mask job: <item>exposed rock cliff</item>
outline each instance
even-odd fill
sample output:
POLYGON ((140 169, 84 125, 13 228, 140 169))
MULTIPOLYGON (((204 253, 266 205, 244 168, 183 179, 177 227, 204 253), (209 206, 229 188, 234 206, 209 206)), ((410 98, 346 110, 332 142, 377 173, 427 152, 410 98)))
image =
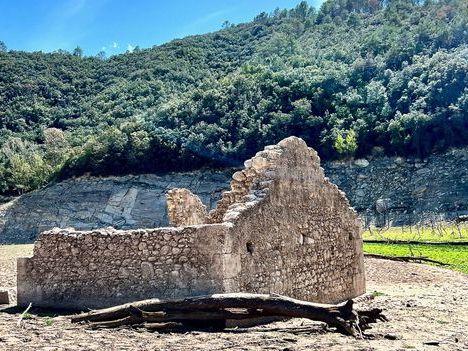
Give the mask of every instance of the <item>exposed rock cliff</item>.
POLYGON ((346 192, 348 198, 366 224, 385 225, 391 224, 397 226, 423 222, 438 221, 444 219, 453 219, 468 213, 468 149, 457 149, 441 155, 433 155, 424 160, 396 158, 375 158, 371 160, 357 160, 348 164, 335 162, 325 163, 325 172, 333 182, 346 192))
POLYGON ((70 227, 81 230, 86 230, 111 226, 118 229, 149 228, 159 227, 168 225, 166 205, 166 193, 171 189, 177 187, 184 187, 196 193, 208 207, 213 208, 222 191, 228 186, 230 178, 230 172, 210 171, 170 174, 161 176, 153 175, 146 175, 103 178, 89 178, 71 179, 22 196, 10 202, 0 206, 0 243, 15 242, 19 243, 32 242, 40 232, 57 227, 63 228, 70 227))
MULTIPOLYGON (((168 226, 165 194, 169 189, 177 187, 190 189, 211 210, 223 191, 228 188, 233 170, 207 171, 189 173, 170 174, 162 176, 150 175, 104 178, 84 178, 66 181, 23 196, 0 206, 0 242, 32 242, 41 231, 55 227, 72 227, 83 230, 109 226, 121 229, 168 226)), ((384 157, 350 162, 324 162, 325 174, 346 193, 348 198, 366 224, 382 225, 387 224, 399 225, 455 217, 468 213, 468 149, 457 149, 441 155, 434 155, 425 160, 420 160, 384 157)))

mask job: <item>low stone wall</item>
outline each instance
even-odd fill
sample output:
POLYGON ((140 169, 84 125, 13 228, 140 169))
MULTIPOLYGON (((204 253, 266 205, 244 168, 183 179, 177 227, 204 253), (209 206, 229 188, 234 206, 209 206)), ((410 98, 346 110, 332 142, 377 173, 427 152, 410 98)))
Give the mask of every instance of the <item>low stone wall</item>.
POLYGON ((131 301, 154 297, 176 298, 186 296, 207 294, 224 291, 224 237, 227 231, 227 226, 220 224, 178 228, 163 228, 142 230, 118 231, 113 229, 84 232, 69 230, 56 230, 42 233, 35 245, 33 258, 18 258, 17 273, 17 287, 18 305, 26 305, 32 302, 35 306, 85 309, 109 306, 131 301))

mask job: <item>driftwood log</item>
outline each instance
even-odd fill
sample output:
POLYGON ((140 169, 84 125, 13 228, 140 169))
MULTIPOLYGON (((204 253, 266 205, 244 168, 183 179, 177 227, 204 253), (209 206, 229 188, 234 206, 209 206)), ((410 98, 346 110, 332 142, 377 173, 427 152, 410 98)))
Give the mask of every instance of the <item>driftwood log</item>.
POLYGON ((278 295, 271 295, 241 293, 219 294, 164 301, 154 299, 139 301, 104 309, 92 311, 71 317, 72 323, 87 322, 90 328, 111 328, 123 326, 142 326, 150 329, 163 330, 181 327, 196 328, 201 325, 206 326, 211 324, 218 327, 228 320, 245 320, 268 317, 305 318, 326 323, 330 327, 334 327, 339 333, 355 336, 362 336, 363 331, 370 328, 370 324, 387 320, 380 309, 375 309, 367 311, 357 311, 353 309, 353 300, 337 305, 329 305, 313 303, 294 299, 278 295))

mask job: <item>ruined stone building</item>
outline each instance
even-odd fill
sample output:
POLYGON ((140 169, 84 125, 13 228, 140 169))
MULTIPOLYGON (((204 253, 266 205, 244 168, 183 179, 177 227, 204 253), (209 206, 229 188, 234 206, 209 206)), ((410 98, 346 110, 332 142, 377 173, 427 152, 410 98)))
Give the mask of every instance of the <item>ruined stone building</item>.
POLYGON ((215 208, 209 212, 199 198, 186 189, 174 189, 167 194, 168 214, 172 227, 132 230, 117 230, 112 228, 88 231, 79 231, 72 229, 55 229, 41 233, 35 244, 33 258, 18 258, 18 304, 23 305, 31 302, 36 306, 48 306, 79 309, 103 307, 146 298, 174 298, 212 293, 233 292, 276 293, 310 301, 329 303, 341 301, 364 293, 365 285, 360 221, 343 193, 325 177, 318 155, 299 138, 290 137, 273 146, 268 146, 246 162, 244 169, 233 174, 230 190, 223 193, 215 208))

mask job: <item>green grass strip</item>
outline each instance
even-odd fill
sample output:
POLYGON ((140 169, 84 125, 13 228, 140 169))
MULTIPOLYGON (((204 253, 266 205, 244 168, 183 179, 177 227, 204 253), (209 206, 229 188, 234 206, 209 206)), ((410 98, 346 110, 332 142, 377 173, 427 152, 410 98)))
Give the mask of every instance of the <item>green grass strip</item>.
POLYGON ((433 226, 415 227, 417 226, 409 227, 374 228, 366 230, 363 235, 363 240, 373 240, 390 241, 394 240, 409 241, 440 242, 468 242, 468 224, 464 223, 459 225, 438 224, 433 226))
POLYGON ((451 265, 446 267, 458 271, 468 274, 468 246, 442 245, 406 245, 398 244, 376 243, 364 243, 364 252, 392 256, 422 256, 442 262, 451 265))

